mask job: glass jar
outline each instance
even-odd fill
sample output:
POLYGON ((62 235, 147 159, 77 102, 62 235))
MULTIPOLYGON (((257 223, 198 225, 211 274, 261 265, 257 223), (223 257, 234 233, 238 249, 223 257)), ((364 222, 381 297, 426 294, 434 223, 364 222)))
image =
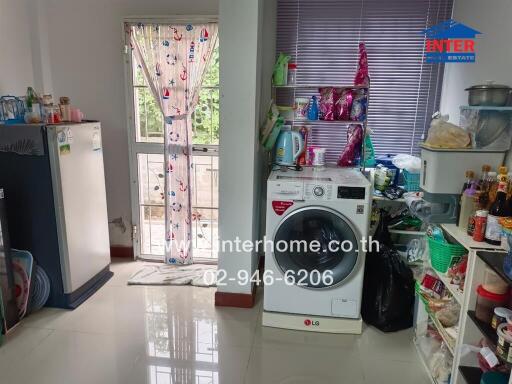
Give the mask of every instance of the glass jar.
POLYGON ((287 83, 288 85, 292 85, 296 84, 297 69, 297 65, 294 63, 288 63, 288 68, 287 83))

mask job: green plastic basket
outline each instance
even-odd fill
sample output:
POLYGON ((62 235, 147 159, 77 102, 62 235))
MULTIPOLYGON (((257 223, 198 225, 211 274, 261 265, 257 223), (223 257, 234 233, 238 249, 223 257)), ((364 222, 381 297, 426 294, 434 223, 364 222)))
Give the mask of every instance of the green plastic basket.
POLYGON ((404 188, 409 192, 415 192, 420 190, 420 173, 411 173, 404 169, 403 172, 404 188))
POLYGON ((463 255, 467 253, 465 248, 458 244, 452 244, 446 243, 427 237, 428 241, 429 248, 432 267, 437 271, 445 274, 450 267, 461 259, 463 255))

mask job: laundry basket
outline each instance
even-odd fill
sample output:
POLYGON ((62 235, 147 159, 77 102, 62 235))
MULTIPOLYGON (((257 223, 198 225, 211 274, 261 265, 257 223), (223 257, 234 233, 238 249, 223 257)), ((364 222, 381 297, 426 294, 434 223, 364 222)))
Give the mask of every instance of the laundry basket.
POLYGON ((427 237, 428 241, 430 255, 432 267, 437 271, 445 274, 450 267, 461 259, 463 255, 467 253, 465 248, 458 244, 451 244, 440 241, 427 237))

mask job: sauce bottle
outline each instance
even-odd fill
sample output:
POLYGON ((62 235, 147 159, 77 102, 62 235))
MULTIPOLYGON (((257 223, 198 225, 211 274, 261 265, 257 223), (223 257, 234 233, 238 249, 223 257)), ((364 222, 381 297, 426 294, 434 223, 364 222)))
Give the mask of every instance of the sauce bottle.
MULTIPOLYGON (((475 228, 476 213, 480 210, 483 210, 482 202, 481 199, 482 193, 480 190, 476 190, 476 191, 473 196, 473 210, 470 215, 468 220, 467 227, 467 233, 469 236, 473 236, 475 228)), ((483 237, 482 240, 480 241, 483 241, 483 237)), ((478 184, 477 187, 478 189, 478 184)))
POLYGON ((491 205, 495 201, 497 189, 498 182, 497 181, 497 172, 491 172, 488 172, 488 176, 486 186, 487 184, 487 191, 485 203, 486 203, 486 207, 485 209, 489 210, 491 205))
POLYGON ((468 223, 470 216, 474 213, 476 209, 475 210, 474 196, 476 192, 476 182, 472 182, 469 188, 465 189, 465 190, 461 197, 460 211, 458 225, 459 229, 463 231, 467 231, 468 227, 468 223))
POLYGON ((467 227, 467 219, 464 225, 461 219, 462 202, 463 196, 465 191, 470 188, 474 177, 474 172, 471 170, 466 170, 465 175, 466 180, 465 181, 462 187, 461 192, 461 199, 460 197, 457 209, 458 207, 458 216, 457 221, 459 228, 466 227, 467 227))
POLYGON ((490 244, 497 245, 501 245, 501 236, 502 228, 500 222, 500 218, 510 216, 510 211, 509 211, 506 199, 507 195, 507 167, 503 166, 499 168, 499 173, 496 192, 496 196, 490 207, 487 219, 487 223, 485 233, 485 241, 490 244))

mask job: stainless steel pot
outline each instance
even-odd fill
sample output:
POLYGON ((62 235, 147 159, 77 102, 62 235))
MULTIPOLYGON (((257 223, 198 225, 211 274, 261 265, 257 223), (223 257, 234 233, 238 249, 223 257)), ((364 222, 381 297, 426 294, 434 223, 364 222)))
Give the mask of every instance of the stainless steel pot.
POLYGON ((475 85, 465 89, 469 92, 468 100, 469 106, 506 106, 509 94, 512 88, 506 85, 497 84, 493 84, 493 82, 488 82, 487 84, 481 85, 475 85))

